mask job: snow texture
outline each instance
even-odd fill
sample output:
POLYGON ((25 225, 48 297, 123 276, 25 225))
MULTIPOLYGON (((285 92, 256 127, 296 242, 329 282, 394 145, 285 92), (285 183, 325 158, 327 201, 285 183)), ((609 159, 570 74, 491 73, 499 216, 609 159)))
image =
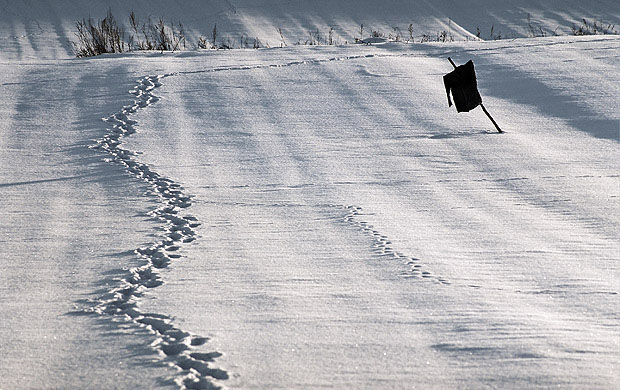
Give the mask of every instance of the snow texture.
MULTIPOLYGON (((128 144, 150 165, 182 184, 197 200, 191 210, 202 222, 195 248, 168 274, 172 282, 161 287, 161 296, 148 307, 185 319, 184 327, 198 333, 211 332, 217 350, 225 353, 217 364, 236 375, 225 383, 232 388, 409 388, 412 384, 424 388, 537 387, 602 388, 618 385, 618 206, 618 112, 605 97, 615 95, 619 84, 614 71, 601 72, 599 81, 589 72, 609 66, 608 55, 619 51, 617 39, 546 40, 408 48, 399 45, 370 49, 360 56, 342 55, 342 49, 290 50, 291 56, 322 57, 303 64, 279 58, 281 50, 264 54, 272 67, 231 66, 187 71, 174 67, 177 75, 166 80, 159 93, 165 103, 135 117, 143 131, 128 144), (477 65, 485 103, 508 133, 499 136, 481 111, 461 115, 447 109, 441 75, 451 70, 446 54, 460 63, 472 58, 477 65)), ((202 67, 203 59, 183 63, 189 68, 202 67)))
MULTIPOLYGON (((0 28, 9 39, 2 40, 0 127, 0 244, 5 252, 0 278, 0 389, 83 388, 87 389, 180 388, 308 389, 322 387, 366 389, 433 388, 620 388, 620 219, 620 103, 620 42, 617 36, 557 37, 480 42, 293 47, 220 52, 140 53, 71 60, 66 44, 73 20, 107 10, 128 11, 124 3, 37 2, 0 2, 0 28), (484 104, 507 133, 498 134, 480 109, 460 114, 447 107, 442 76, 451 71, 448 55, 459 65, 473 59, 484 104)), ((562 10, 538 1, 522 1, 513 9, 485 1, 471 2, 468 13, 449 2, 388 3, 374 13, 372 3, 244 2, 189 2, 183 8, 156 1, 135 6, 143 12, 150 8, 187 23, 192 34, 205 33, 216 14, 224 32, 245 29, 253 35, 274 34, 279 24, 292 37, 312 26, 333 25, 344 38, 360 23, 406 23, 406 9, 432 27, 450 17, 466 38, 480 19, 522 36, 524 14, 549 26, 591 15, 618 18, 616 3, 601 1, 585 7, 563 3, 562 10)))

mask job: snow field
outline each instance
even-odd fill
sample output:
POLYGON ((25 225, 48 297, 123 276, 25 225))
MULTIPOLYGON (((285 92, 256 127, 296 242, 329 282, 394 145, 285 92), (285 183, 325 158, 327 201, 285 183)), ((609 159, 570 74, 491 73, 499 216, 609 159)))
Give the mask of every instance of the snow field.
POLYGON ((122 169, 103 160, 104 155, 88 148, 104 131, 103 115, 118 109, 119 101, 130 101, 126 85, 133 83, 134 77, 124 64, 112 61, 107 64, 42 62, 25 66, 1 65, 3 104, 0 111, 0 244, 4 250, 0 276, 0 389, 89 388, 95 389, 156 388, 168 370, 148 346, 151 339, 149 332, 98 316, 83 315, 82 309, 91 306, 91 299, 117 285, 117 280, 140 261, 130 248, 147 240, 152 231, 146 212, 153 204, 142 196, 146 186, 127 175, 122 169))
MULTIPOLYGON (((0 242, 6 255, 0 281, 0 388, 318 388, 521 388, 525 387, 612 388, 619 386, 618 350, 619 166, 618 37, 573 37, 428 45, 307 47, 210 53, 140 54, 83 60, 39 60, 70 57, 67 44, 75 20, 92 13, 81 4, 42 1, 35 8, 31 3, 0 2, 3 104, 0 108, 0 242), (458 115, 447 107, 441 76, 451 70, 447 55, 459 63, 474 59, 484 103, 508 134, 497 135, 481 111, 458 115)), ((243 31, 277 42, 276 26, 295 38, 312 28, 333 25, 342 40, 361 23, 384 30, 413 21, 431 33, 452 16, 455 36, 462 38, 475 29, 482 9, 497 21, 497 30, 522 35, 526 13, 550 30, 585 17, 617 17, 615 2, 596 2, 586 8, 565 3, 563 13, 531 0, 512 10, 479 0, 451 15, 449 2, 417 3, 397 18, 366 3, 314 5, 332 16, 319 16, 308 2, 290 2, 275 8, 266 2, 215 2, 172 11, 167 2, 149 2, 164 15, 187 23, 189 34, 208 33, 216 20, 223 33, 243 31)), ((124 4, 110 4, 124 18, 124 4)))
POLYGON ((168 283, 157 290, 158 298, 144 303, 160 312, 173 313, 185 329, 212 336, 213 347, 224 354, 216 363, 233 375, 224 386, 250 388, 302 388, 329 385, 354 388, 447 387, 606 387, 617 383, 617 317, 613 314, 618 300, 618 204, 617 113, 604 104, 605 96, 615 94, 618 84, 603 82, 616 73, 594 75, 589 70, 609 67, 608 54, 618 52, 616 39, 562 39, 444 46, 361 48, 367 54, 351 56, 348 49, 303 49, 264 52, 263 64, 205 68, 199 57, 168 65, 176 72, 159 91, 166 104, 135 116, 141 132, 128 141, 155 170, 181 183, 196 199, 191 212, 202 221, 197 242, 173 268, 165 270, 168 283), (440 76, 450 70, 447 54, 459 62, 474 58, 485 104, 509 134, 497 135, 481 112, 458 115, 447 109, 440 76), (344 60, 297 63, 281 57, 317 55, 344 60), (574 89, 574 80, 584 80, 593 94, 574 89))

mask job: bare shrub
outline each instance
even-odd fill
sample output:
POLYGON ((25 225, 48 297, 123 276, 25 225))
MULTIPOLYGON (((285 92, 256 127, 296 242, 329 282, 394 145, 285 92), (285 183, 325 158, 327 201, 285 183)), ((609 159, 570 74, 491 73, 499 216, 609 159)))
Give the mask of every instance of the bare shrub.
POLYGON ((216 42, 218 34, 217 28, 217 24, 215 24, 213 29, 212 32, 212 45, 215 49, 216 45, 216 42))
POLYGON ((444 30, 438 33, 437 32, 437 37, 436 41, 439 42, 450 42, 454 41, 452 34, 444 30))
POLYGON ((242 34, 240 38, 240 48, 247 48, 249 47, 248 36, 245 32, 242 34))
POLYGON ((490 40, 500 40, 502 37, 501 32, 495 34, 494 30, 494 24, 493 24, 490 31, 490 40))
POLYGON ((279 34, 281 42, 280 47, 284 47, 288 45, 287 44, 283 34, 281 28, 279 28, 278 26, 277 31, 279 34))
POLYGON ((201 36, 198 38, 197 47, 200 49, 207 49, 211 48, 210 44, 209 43, 205 37, 201 36))
POLYGON ((596 19, 593 23, 589 23, 584 17, 581 24, 577 27, 571 26, 572 33, 577 36, 590 35, 598 35, 615 34, 619 34, 619 31, 615 30, 615 25, 608 23, 606 23, 601 20, 597 23, 596 19))
POLYGON ((77 42, 71 42, 74 53, 77 57, 89 57, 107 53, 122 53, 126 50, 125 35, 123 28, 119 26, 110 9, 103 20, 95 22, 90 17, 88 20, 84 19, 76 22, 76 31, 77 42))
POLYGON ((393 32, 390 32, 388 38, 391 41, 399 42, 402 41, 402 35, 401 31, 399 27, 395 26, 394 28, 393 26, 393 32))
POLYGON ((110 9, 104 19, 96 22, 91 19, 82 19, 76 23, 77 33, 76 31, 77 42, 72 42, 74 52, 77 57, 88 57, 108 53, 120 53, 133 50, 150 50, 173 51, 185 49, 187 45, 183 23, 166 25, 162 17, 155 24, 149 19, 145 22, 141 23, 133 11, 129 14, 129 34, 125 33, 124 29, 118 24, 110 9))
POLYGON ((224 49, 229 49, 229 50, 234 48, 234 44, 233 41, 230 36, 225 36, 222 40, 221 44, 219 48, 224 49))

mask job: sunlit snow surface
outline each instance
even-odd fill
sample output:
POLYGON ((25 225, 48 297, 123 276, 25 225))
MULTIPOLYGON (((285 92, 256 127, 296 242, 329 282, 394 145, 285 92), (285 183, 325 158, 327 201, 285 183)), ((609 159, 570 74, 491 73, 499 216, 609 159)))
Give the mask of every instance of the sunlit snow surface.
POLYGON ((200 373, 201 385, 251 389, 378 388, 612 388, 620 386, 620 175, 620 74, 618 38, 592 37, 442 44, 327 47, 130 56, 0 66, 13 72, 3 85, 13 106, 3 109, 0 185, 3 196, 1 223, 8 264, 2 271, 2 318, 10 318, 0 330, 0 388, 29 387, 131 388, 138 377, 146 387, 173 387, 192 372, 178 360, 191 353, 209 354, 208 368, 227 373, 227 380, 200 373), (131 297, 140 315, 124 307, 117 315, 85 313, 126 281, 129 270, 151 260, 131 251, 168 239, 170 221, 152 216, 167 200, 172 187, 192 198, 178 214, 194 218, 195 241, 179 244, 168 266, 154 269, 163 285, 138 284, 139 293, 131 297), (458 63, 474 60, 485 105, 507 133, 499 135, 479 109, 462 115, 449 108, 441 76, 451 70, 448 56, 458 63), (167 357, 162 348, 162 331, 132 320, 144 315, 159 318, 185 334, 208 337, 207 343, 167 357), (133 130, 118 138, 122 149, 137 152, 124 159, 101 149, 88 149, 113 131, 109 117, 135 104, 139 106, 125 111, 133 130), (101 371, 78 376, 81 355, 83 362, 101 358, 101 371), (56 289, 63 300, 39 297, 40 279, 56 289), (139 164, 174 186, 158 190, 151 175, 130 167, 139 164), (147 76, 156 81, 143 105, 137 92, 147 76), (42 335, 63 338, 39 357, 42 335), (39 88, 37 81, 62 78, 51 89, 39 88))

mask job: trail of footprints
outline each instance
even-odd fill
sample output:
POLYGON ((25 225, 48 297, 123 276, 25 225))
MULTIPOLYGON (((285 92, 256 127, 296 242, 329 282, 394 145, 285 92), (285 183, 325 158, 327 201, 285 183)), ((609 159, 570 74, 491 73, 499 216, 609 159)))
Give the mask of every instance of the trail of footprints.
POLYGON ((175 380, 181 389, 220 389, 213 383, 213 379, 223 380, 228 379, 228 372, 210 366, 221 354, 217 352, 200 352, 198 348, 206 343, 209 339, 186 332, 174 325, 170 317, 162 314, 142 312, 138 307, 138 300, 146 291, 164 284, 156 270, 168 267, 173 260, 182 257, 177 253, 182 245, 194 241, 196 235, 195 228, 201 224, 195 217, 184 212, 191 204, 191 196, 185 193, 181 186, 155 172, 147 165, 136 160, 133 153, 120 147, 121 139, 136 132, 135 123, 128 116, 160 100, 151 92, 161 85, 160 80, 171 74, 143 77, 134 89, 129 92, 136 96, 134 103, 104 119, 109 125, 108 132, 91 147, 105 150, 110 156, 109 160, 124 165, 126 170, 149 184, 153 193, 159 196, 161 204, 151 215, 161 221, 164 232, 162 240, 147 247, 138 248, 135 252, 144 259, 144 264, 130 270, 126 276, 120 280, 119 285, 97 299, 93 312, 107 314, 126 319, 140 326, 147 327, 156 337, 152 345, 167 363, 181 371, 175 380))
POLYGON ((344 222, 353 226, 371 238, 372 242, 372 249, 375 254, 403 263, 404 269, 401 274, 404 278, 417 278, 430 280, 437 283, 450 286, 451 282, 441 276, 435 275, 426 268, 418 258, 414 257, 408 256, 394 249, 389 238, 378 231, 369 223, 360 218, 363 214, 362 208, 354 205, 344 206, 346 213, 343 219, 344 222))
POLYGON ((157 270, 167 267, 173 260, 182 257, 177 252, 182 245, 194 241, 196 234, 194 229, 201 224, 194 216, 182 213, 191 205, 191 196, 185 193, 181 185, 155 172, 146 164, 139 162, 135 157, 135 153, 120 147, 122 138, 135 133, 137 122, 128 117, 160 100, 152 91, 162 85, 160 80, 170 76, 225 71, 275 68, 369 57, 374 55, 319 60, 297 61, 287 63, 216 68, 142 77, 134 89, 129 92, 135 96, 134 103, 123 108, 103 120, 109 124, 107 133, 90 148, 103 150, 110 155, 108 161, 122 164, 127 171, 150 184, 153 193, 161 198, 161 206, 150 213, 162 222, 164 233, 163 240, 147 247, 139 248, 134 251, 145 260, 143 265, 129 270, 128 274, 119 281, 119 285, 96 299, 94 308, 86 310, 100 314, 114 315, 118 319, 126 319, 153 332, 156 337, 152 345, 168 363, 180 370, 180 376, 174 379, 181 389, 221 389, 212 380, 226 380, 229 376, 226 371, 210 366, 222 354, 218 352, 200 353, 197 348, 208 342, 207 338, 193 335, 175 326, 171 318, 163 314, 142 312, 138 307, 139 298, 147 291, 163 284, 157 270))
MULTIPOLYGON (((210 366, 221 354, 217 352, 200 352, 198 348, 208 342, 207 338, 191 334, 175 326, 171 318, 163 314, 142 312, 138 307, 139 298, 147 291, 163 284, 157 270, 167 267, 173 260, 182 257, 177 252, 182 246, 195 240, 195 228, 201 224, 195 217, 182 212, 191 206, 191 196, 185 193, 181 185, 155 172, 147 165, 138 161, 132 152, 120 147, 121 139, 136 132, 136 121, 131 120, 129 116, 157 102, 159 98, 153 94, 153 90, 161 86, 160 80, 168 76, 225 71, 288 67, 292 66, 379 57, 383 55, 370 54, 315 60, 304 60, 278 64, 256 65, 207 69, 195 71, 188 71, 143 77, 131 92, 135 97, 134 103, 103 119, 109 124, 108 132, 90 148, 106 151, 110 156, 109 161, 123 165, 127 171, 148 183, 161 200, 161 206, 150 213, 162 222, 164 233, 163 239, 147 247, 139 248, 134 251, 144 259, 144 265, 129 270, 128 274, 120 280, 118 285, 97 299, 91 312, 116 316, 147 328, 157 337, 151 346, 159 351, 165 360, 181 372, 175 381, 181 389, 221 389, 212 380, 228 380, 228 372, 210 366)), ((362 209, 355 206, 346 206, 347 214, 343 220, 372 237, 374 251, 379 254, 402 261, 409 269, 402 274, 406 277, 430 279, 443 284, 450 284, 447 280, 436 276, 425 270, 417 258, 407 256, 393 249, 387 237, 380 234, 369 224, 359 219, 362 209)))

